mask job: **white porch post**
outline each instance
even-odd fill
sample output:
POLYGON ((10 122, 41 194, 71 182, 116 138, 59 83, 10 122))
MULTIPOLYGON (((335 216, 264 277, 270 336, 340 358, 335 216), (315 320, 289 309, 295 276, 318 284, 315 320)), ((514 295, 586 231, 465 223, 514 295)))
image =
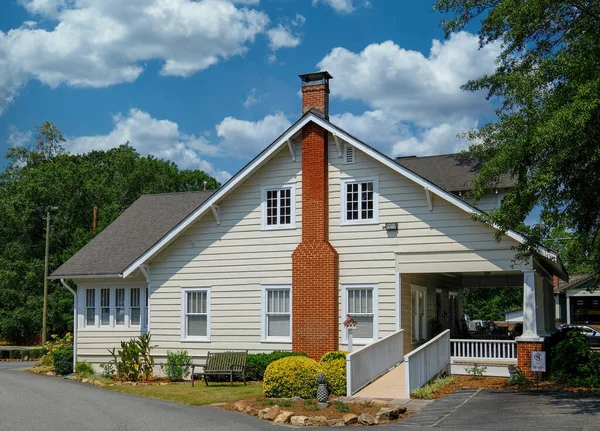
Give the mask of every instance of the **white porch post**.
POLYGON ((531 337, 537 337, 536 301, 535 278, 535 270, 523 270, 524 280, 523 309, 523 332, 522 337, 526 338, 531 337))
POLYGON ((550 334, 554 334, 556 332, 555 323, 556 316, 554 303, 554 299, 553 286, 548 280, 544 280, 544 286, 546 294, 546 300, 545 307, 547 312, 545 322, 546 320, 546 332, 550 334))
POLYGON ((572 323, 571 308, 571 298, 569 294, 569 290, 565 293, 566 297, 566 308, 567 324, 571 324, 572 323))
POLYGON ((536 312, 537 320, 536 328, 537 326, 537 335, 541 337, 545 337, 551 335, 546 331, 547 325, 546 319, 547 311, 547 296, 545 286, 544 278, 535 273, 534 279, 535 279, 536 312))

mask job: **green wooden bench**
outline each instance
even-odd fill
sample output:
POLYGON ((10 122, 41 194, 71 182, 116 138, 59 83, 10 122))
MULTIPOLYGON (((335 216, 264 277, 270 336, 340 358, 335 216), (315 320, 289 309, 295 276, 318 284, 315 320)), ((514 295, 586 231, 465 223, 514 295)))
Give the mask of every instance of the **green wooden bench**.
POLYGON ((208 352, 207 359, 202 371, 203 372, 195 372, 196 365, 192 365, 192 386, 194 386, 195 377, 203 378, 208 387, 208 377, 212 376, 225 375, 229 376, 231 385, 233 386, 233 374, 239 374, 242 378, 245 386, 246 385, 245 374, 246 363, 248 351, 234 352, 233 351, 214 353, 208 352))

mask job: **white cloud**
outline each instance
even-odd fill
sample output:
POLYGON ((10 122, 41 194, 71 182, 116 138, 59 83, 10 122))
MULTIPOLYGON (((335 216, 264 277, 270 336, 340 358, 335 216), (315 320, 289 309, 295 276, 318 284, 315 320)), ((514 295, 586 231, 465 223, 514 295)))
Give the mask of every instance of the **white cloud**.
POLYGON ((242 120, 231 117, 227 117, 220 123, 216 127, 217 134, 222 140, 219 144, 227 154, 242 158, 253 157, 265 148, 292 124, 283 113, 275 113, 277 114, 268 115, 262 119, 255 122, 242 120))
POLYGON ((292 25, 295 26, 302 26, 305 24, 306 20, 306 18, 302 15, 298 13, 296 13, 296 15, 294 19, 292 21, 292 25))
MULTIPOLYGON (((265 13, 243 6, 238 7, 228 0, 22 0, 23 6, 31 13, 45 17, 54 17, 58 24, 51 30, 36 28, 30 23, 6 32, 0 31, 0 114, 29 79, 37 79, 53 88, 62 84, 84 87, 104 87, 115 84, 134 82, 144 70, 144 62, 151 60, 162 61, 161 75, 189 76, 229 57, 245 53, 257 35, 266 32, 270 20, 265 13)), ((272 43, 287 47, 294 39, 287 39, 276 29, 272 43)), ((254 0, 243 4, 257 4, 254 0)))
POLYGON ((182 169, 201 169, 221 182, 228 180, 232 176, 229 172, 217 169, 209 162, 199 157, 203 155, 216 156, 220 150, 215 146, 210 144, 204 137, 182 134, 177 123, 167 120, 159 120, 152 117, 146 112, 136 109, 132 109, 125 115, 120 114, 113 117, 114 127, 112 131, 105 135, 87 136, 76 137, 68 140, 65 146, 67 150, 73 153, 83 153, 95 150, 107 150, 127 142, 143 155, 151 154, 157 157, 173 161, 182 169))
POLYGON ((249 108, 258 104, 259 104, 263 103, 267 95, 268 94, 260 94, 258 93, 256 88, 252 88, 248 94, 245 101, 244 100, 243 106, 248 109, 249 108))
POLYGON ((499 45, 492 45, 480 50, 478 46, 478 36, 464 32, 453 34, 448 41, 441 42, 434 39, 428 57, 417 51, 406 50, 391 41, 369 45, 361 53, 355 53, 343 48, 335 48, 319 62, 318 67, 331 73, 334 77, 331 83, 332 95, 341 99, 353 99, 362 101, 371 108, 393 113, 398 120, 412 122, 422 127, 430 127, 445 122, 450 123, 467 116, 479 115, 483 112, 491 112, 491 106, 480 93, 473 94, 461 90, 460 86, 470 79, 493 71, 496 58, 500 51, 499 45))
POLYGON ((455 153, 467 149, 470 143, 466 138, 458 137, 458 134, 465 132, 478 126, 478 120, 467 117, 453 123, 443 123, 434 127, 417 130, 412 136, 406 138, 400 139, 393 145, 392 152, 393 156, 408 155, 418 155, 416 156, 443 154, 455 153))
POLYGON ((16 126, 12 125, 9 128, 9 135, 7 139, 7 146, 12 147, 25 146, 31 142, 33 138, 33 134, 32 131, 23 131, 19 130, 16 126))
POLYGON ((318 3, 322 3, 326 4, 332 8, 333 8, 336 13, 347 14, 352 12, 356 9, 353 4, 353 0, 313 0, 312 3, 313 7, 317 5, 318 3))
POLYGON ((272 50, 277 50, 281 48, 292 48, 298 46, 301 42, 301 37, 298 35, 293 33, 281 24, 267 31, 267 35, 269 39, 269 45, 272 50))

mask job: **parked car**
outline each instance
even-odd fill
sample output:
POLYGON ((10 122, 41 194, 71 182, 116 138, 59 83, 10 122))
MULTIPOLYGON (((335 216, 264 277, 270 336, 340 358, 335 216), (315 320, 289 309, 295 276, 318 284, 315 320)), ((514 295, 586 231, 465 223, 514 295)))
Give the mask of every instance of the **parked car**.
POLYGON ((575 325, 571 324, 569 325, 563 325, 557 328, 557 329, 563 333, 574 332, 580 332, 584 334, 590 342, 591 347, 600 347, 600 331, 590 326, 586 325, 575 325))

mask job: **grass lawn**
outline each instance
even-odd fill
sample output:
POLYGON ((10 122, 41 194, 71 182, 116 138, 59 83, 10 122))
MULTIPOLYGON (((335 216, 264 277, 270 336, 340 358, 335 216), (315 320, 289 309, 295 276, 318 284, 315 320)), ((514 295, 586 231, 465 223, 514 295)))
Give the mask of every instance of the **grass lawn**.
POLYGON ((258 382, 249 382, 246 387, 242 384, 234 384, 233 388, 227 383, 210 383, 210 386, 206 387, 203 382, 197 382, 195 387, 191 387, 191 383, 159 386, 154 385, 146 386, 109 386, 104 388, 113 391, 120 392, 158 399, 193 405, 206 405, 216 403, 223 403, 233 401, 252 396, 260 396, 263 394, 262 383, 258 382))

